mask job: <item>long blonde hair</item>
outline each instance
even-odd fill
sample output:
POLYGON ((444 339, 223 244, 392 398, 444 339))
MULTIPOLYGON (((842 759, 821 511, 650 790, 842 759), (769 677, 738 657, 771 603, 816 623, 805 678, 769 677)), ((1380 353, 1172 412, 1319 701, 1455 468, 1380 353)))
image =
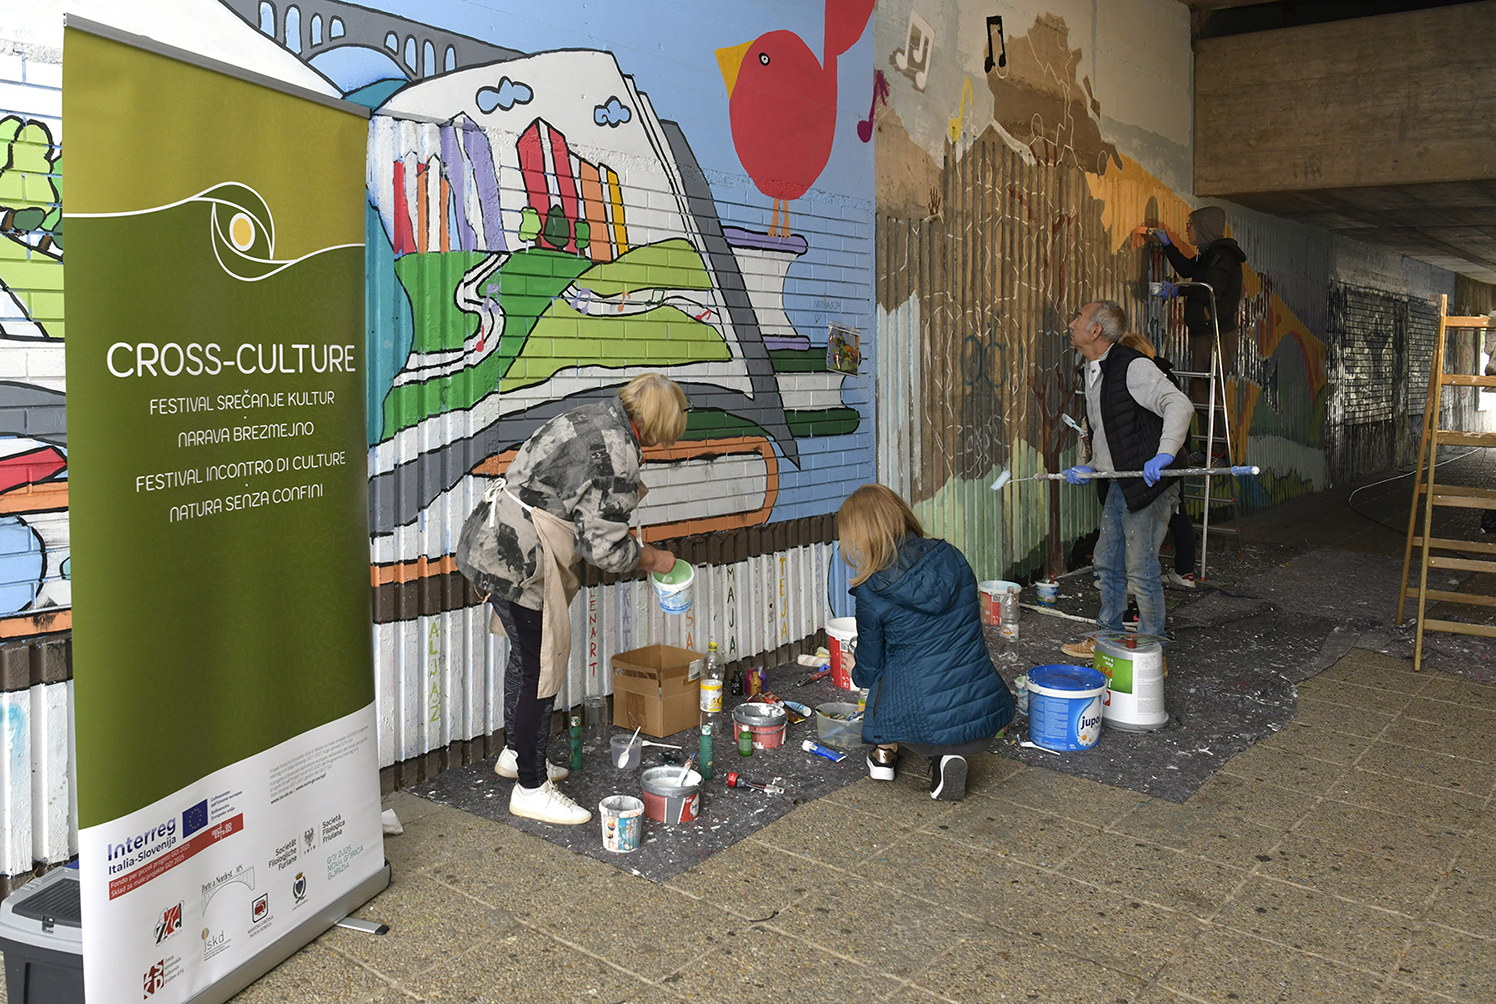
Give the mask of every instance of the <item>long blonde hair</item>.
POLYGON ((688 399, 682 387, 657 372, 643 373, 632 380, 620 390, 619 395, 626 411, 636 427, 643 446, 659 445, 672 446, 686 429, 688 399))
POLYGON ((849 585, 857 586, 895 560, 898 545, 906 535, 924 536, 921 524, 902 498, 890 489, 879 484, 869 484, 861 487, 852 493, 837 512, 838 532, 844 559, 855 573, 849 585))
POLYGON ((1157 357, 1157 350, 1146 338, 1135 332, 1128 332, 1120 339, 1118 344, 1128 347, 1143 354, 1152 360, 1157 357))

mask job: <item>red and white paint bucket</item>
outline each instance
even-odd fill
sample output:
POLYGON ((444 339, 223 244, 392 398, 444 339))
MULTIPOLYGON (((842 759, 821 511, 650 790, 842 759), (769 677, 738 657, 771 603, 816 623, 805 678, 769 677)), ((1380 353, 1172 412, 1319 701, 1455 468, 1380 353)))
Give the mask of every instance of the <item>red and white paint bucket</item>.
POLYGON ((844 655, 855 653, 857 633, 855 617, 829 618, 826 628, 830 653, 831 679, 837 687, 850 690, 854 688, 851 677, 851 670, 844 655))
POLYGON ((982 624, 986 626, 1001 626, 1001 599, 1010 589, 1022 589, 1021 584, 1006 580, 986 580, 978 583, 982 624))
POLYGON ((733 710, 734 740, 745 730, 751 732, 753 747, 761 750, 781 747, 784 742, 787 725, 787 716, 784 710, 772 705, 748 701, 733 710))
POLYGON ((654 821, 673 825, 693 822, 699 817, 701 775, 694 770, 689 771, 682 780, 682 768, 673 764, 646 769, 642 775, 642 796, 645 816, 654 821))

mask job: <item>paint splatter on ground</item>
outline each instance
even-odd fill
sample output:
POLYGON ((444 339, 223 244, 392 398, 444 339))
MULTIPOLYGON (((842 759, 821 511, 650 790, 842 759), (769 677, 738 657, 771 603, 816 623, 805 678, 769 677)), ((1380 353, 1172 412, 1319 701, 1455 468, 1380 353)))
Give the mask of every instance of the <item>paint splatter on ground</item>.
MULTIPOLYGON (((1355 646, 1401 655, 1411 654, 1411 630, 1393 624, 1400 559, 1325 549, 1298 555, 1279 544, 1253 545, 1215 565, 1210 588, 1169 592, 1171 640, 1164 701, 1172 719, 1161 731, 1143 734, 1104 729, 1095 749, 1058 755, 1017 746, 1028 725, 1022 716, 990 749, 997 755, 1176 802, 1184 802, 1233 756, 1293 721, 1297 703, 1294 685, 1321 672, 1355 646)), ((413 793, 507 824, 657 882, 664 882, 790 812, 796 803, 821 797, 865 776, 864 751, 855 747, 840 765, 803 752, 800 741, 815 736, 814 720, 790 726, 785 746, 741 759, 731 742, 730 708, 722 714, 716 745, 717 774, 704 785, 701 816, 694 824, 672 827, 646 820, 642 847, 632 854, 615 855, 603 850, 598 820, 574 827, 550 826, 508 815, 511 782, 494 775, 491 760, 443 773, 413 793), (781 775, 787 793, 774 797, 752 789, 728 789, 724 779, 730 769, 760 783, 781 775)), ((1058 609, 1086 622, 1024 611, 1013 662, 1002 661, 997 629, 986 630, 998 669, 1009 682, 1031 666, 1068 661, 1058 647, 1089 632, 1100 598, 1086 577, 1064 580, 1058 609)), ((560 787, 592 811, 607 794, 639 794, 639 772, 616 771, 605 750, 587 749, 584 769, 560 787)), ((1487 680, 1496 672, 1496 645, 1463 636, 1429 635, 1426 659, 1428 666, 1487 680)), ((798 689, 793 683, 808 672, 795 664, 769 670, 769 690, 812 706, 846 696, 826 681, 798 689)), ((900 759, 900 782, 922 787, 929 761, 908 752, 900 759)), ((568 757, 565 735, 552 736, 551 759, 562 764, 568 757)), ((698 733, 693 729, 668 739, 695 752, 698 733)), ((643 767, 661 764, 661 749, 646 746, 643 767)))
MULTIPOLYGON (((718 717, 714 778, 703 785, 700 817, 693 823, 673 827, 646 819, 639 851, 616 855, 603 849, 596 806, 605 797, 615 794, 640 795, 640 771, 663 763, 661 748, 645 747, 642 767, 629 772, 613 768, 607 749, 584 749, 584 769, 558 785, 562 791, 595 814, 591 823, 575 826, 552 826, 509 815, 508 802, 513 782, 495 775, 492 759, 449 771, 412 790, 418 795, 501 822, 657 882, 663 882, 721 851, 791 811, 797 803, 819 798, 867 775, 863 749, 849 749, 845 760, 836 764, 801 749, 802 740, 816 737, 815 719, 789 725, 784 746, 740 757, 733 741, 730 710, 744 699, 728 697, 728 707, 718 717), (752 788, 728 788, 725 780, 730 770, 760 784, 781 776, 785 794, 772 796, 752 788)), ((768 689, 782 697, 812 706, 848 698, 826 680, 800 688, 793 684, 811 672, 795 664, 769 668, 768 689)), ((683 745, 685 756, 697 753, 699 731, 692 729, 661 741, 683 745)), ((570 757, 566 736, 552 736, 550 760, 564 765, 570 757)), ((612 728, 610 734, 629 734, 612 728)))

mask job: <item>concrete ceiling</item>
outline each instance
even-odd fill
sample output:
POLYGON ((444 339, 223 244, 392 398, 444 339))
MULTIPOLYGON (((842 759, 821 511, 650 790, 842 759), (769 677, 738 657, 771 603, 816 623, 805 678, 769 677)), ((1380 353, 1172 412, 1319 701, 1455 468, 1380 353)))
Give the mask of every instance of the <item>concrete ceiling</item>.
POLYGON ((1486 70, 1458 69, 1489 64, 1484 41, 1496 4, 1469 0, 1383 0, 1361 6, 1339 2, 1267 3, 1256 0, 1179 0, 1193 10, 1197 59, 1195 86, 1196 191, 1388 249, 1486 283, 1496 283, 1496 131, 1489 127, 1496 91, 1486 70), (1235 13, 1225 34, 1198 31, 1216 10, 1261 5, 1261 14, 1235 13), (1256 95, 1255 105, 1229 105, 1232 93, 1256 95), (1299 91, 1319 94, 1318 104, 1302 104, 1299 91), (1420 151, 1416 156, 1381 155, 1402 147, 1420 151), (1424 45, 1411 47, 1384 40, 1420 38, 1424 45), (1314 171, 1301 174, 1287 166, 1313 163, 1314 171), (1277 29, 1271 22, 1286 16, 1295 26, 1277 29), (1242 78, 1236 87, 1220 84, 1233 73, 1242 78), (1366 17, 1389 8, 1402 8, 1402 13, 1366 17), (1242 67, 1265 67, 1256 78, 1242 67))
POLYGON ((1254 209, 1326 229, 1365 243, 1380 246, 1485 283, 1496 283, 1496 180, 1310 190, 1234 196, 1234 201, 1254 209))

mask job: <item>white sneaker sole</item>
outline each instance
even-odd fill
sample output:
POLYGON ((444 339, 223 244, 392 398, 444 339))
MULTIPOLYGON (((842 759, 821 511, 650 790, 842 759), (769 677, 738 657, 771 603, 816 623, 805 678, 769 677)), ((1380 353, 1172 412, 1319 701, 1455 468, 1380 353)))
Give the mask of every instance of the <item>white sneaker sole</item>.
POLYGON ((896 767, 877 764, 870 756, 866 760, 870 776, 873 780, 884 781, 894 781, 896 773, 896 767))
POLYGON ((591 812, 587 810, 580 810, 583 814, 579 817, 570 816, 564 819, 549 816, 537 811, 531 810, 511 804, 509 810, 512 815, 558 825, 580 825, 589 822, 592 818, 591 812))

